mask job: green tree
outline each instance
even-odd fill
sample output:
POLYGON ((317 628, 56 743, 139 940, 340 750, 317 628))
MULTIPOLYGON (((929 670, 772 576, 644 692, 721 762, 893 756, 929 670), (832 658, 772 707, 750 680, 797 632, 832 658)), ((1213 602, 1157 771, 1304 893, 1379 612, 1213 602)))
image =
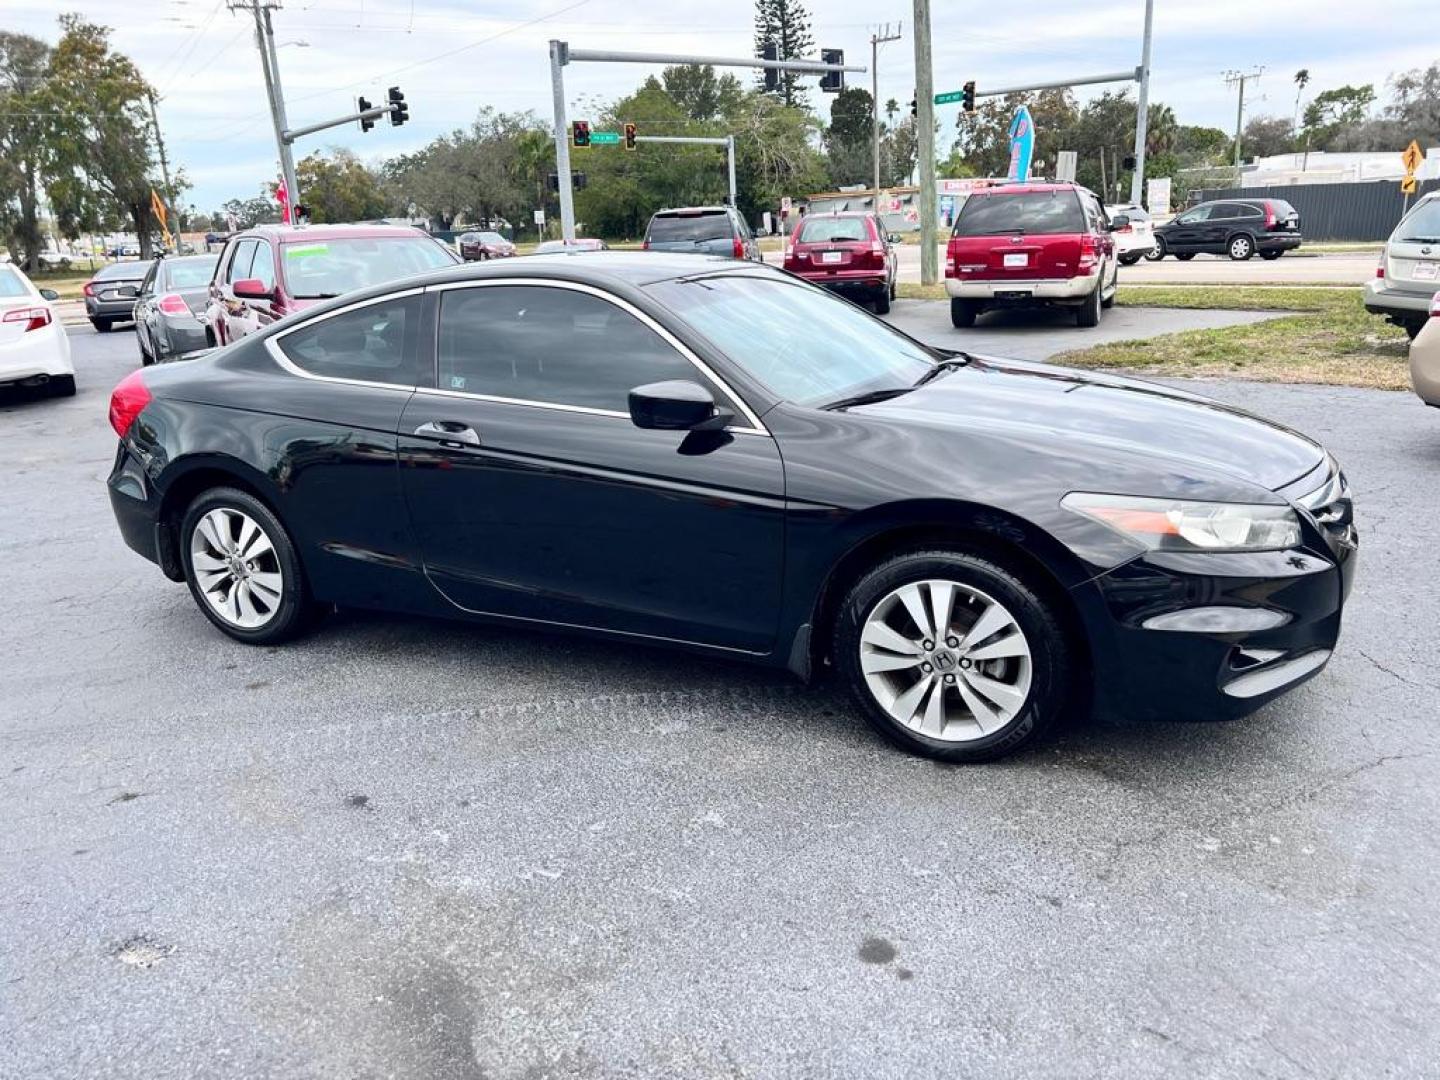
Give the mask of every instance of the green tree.
POLYGON ((1286 153, 1294 149, 1294 139, 1291 121, 1282 117, 1261 115, 1251 118, 1245 125, 1242 135, 1242 148, 1252 157, 1264 157, 1286 153))
POLYGON ((131 60, 109 48, 109 31, 72 14, 59 17, 62 35, 52 54, 50 74, 38 98, 47 114, 44 166, 47 177, 47 190, 59 227, 70 238, 101 226, 113 208, 124 212, 138 236, 143 259, 151 257, 154 223, 150 207, 151 190, 162 185, 151 174, 147 97, 150 89, 131 60))
POLYGON ((219 231, 225 231, 230 228, 229 219, 234 218, 234 229, 247 229, 259 224, 271 224, 280 222, 280 213, 278 204, 270 196, 258 195, 244 200, 236 198, 226 201, 218 212, 212 214, 212 225, 219 231))
POLYGON ((318 150, 298 162, 296 169, 302 204, 309 209, 311 220, 318 224, 357 221, 385 216, 390 208, 381 176, 358 159, 352 151, 342 148, 331 148, 328 155, 318 150))
POLYGON ((1440 144, 1440 61, 1423 68, 1405 72, 1391 79, 1392 99, 1386 110, 1386 118, 1395 122, 1404 130, 1408 138, 1416 139, 1425 147, 1440 144))
POLYGON ((1376 99, 1373 83, 1357 86, 1344 86, 1318 93, 1304 110, 1304 133, 1307 145, 1320 149, 1329 149, 1331 145, 1346 129, 1358 126, 1366 120, 1370 109, 1376 99))
MULTIPOLYGON (((767 44, 775 44, 779 60, 809 59, 814 46, 808 11, 800 0, 756 0, 755 31, 755 54, 760 55, 767 44)), ((804 108, 808 106, 808 93, 802 80, 805 76, 795 72, 783 71, 778 73, 779 80, 776 95, 785 106, 804 108)), ((762 71, 760 85, 764 86, 764 75, 762 71)))
POLYGON ((873 178, 873 140, 874 104, 870 92, 858 87, 847 87, 835 96, 831 109, 831 122, 824 139, 830 176, 831 186, 871 182, 873 178))
POLYGON ((727 114, 736 108, 744 92, 739 80, 730 74, 718 75, 712 65, 677 65, 665 69, 661 76, 662 87, 691 121, 712 121, 727 114))
POLYGON ((1175 130, 1174 151, 1184 165, 1189 166, 1214 164, 1223 161, 1231 141, 1230 136, 1218 128, 1193 125, 1181 125, 1175 130))
POLYGON ((0 31, 0 240, 27 271, 38 268, 42 239, 38 210, 46 130, 39 94, 49 69, 50 49, 44 42, 34 37, 0 31))
POLYGON ((1081 148, 1068 144, 1067 134, 1080 115, 1073 95, 1067 88, 1010 94, 1001 99, 991 98, 978 105, 974 113, 968 116, 962 112, 957 121, 957 135, 952 156, 969 163, 978 176, 1005 177, 1010 159, 1009 130, 1014 114, 1021 105, 1028 105, 1035 125, 1036 143, 1035 160, 1054 163, 1056 150, 1081 148))

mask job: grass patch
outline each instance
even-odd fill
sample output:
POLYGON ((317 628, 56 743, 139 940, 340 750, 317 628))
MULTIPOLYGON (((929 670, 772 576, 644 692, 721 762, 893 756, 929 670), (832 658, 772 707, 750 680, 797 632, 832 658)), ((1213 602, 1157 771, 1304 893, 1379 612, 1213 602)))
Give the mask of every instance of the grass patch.
POLYGON ((73 269, 69 271, 39 272, 28 275, 37 287, 53 289, 65 300, 81 299, 83 295, 82 290, 83 284, 91 279, 94 271, 73 269))
POLYGON ((1123 306, 1222 310, 1344 313, 1351 310, 1362 294, 1360 287, 1209 286, 1169 285, 1146 286, 1122 285, 1117 293, 1117 303, 1123 306))
POLYGON ((1126 341, 1063 353, 1053 358, 1054 363, 1078 367, 1133 369, 1154 375, 1237 378, 1257 381, 1341 385, 1390 390, 1408 390, 1408 339, 1403 331, 1366 312, 1359 289, 1188 289, 1121 289, 1120 303, 1145 306, 1210 307, 1245 310, 1286 309, 1297 312, 1255 324, 1217 329, 1185 331, 1142 341, 1126 341), (1224 298, 1224 303, 1204 303, 1197 293, 1214 292, 1224 298))

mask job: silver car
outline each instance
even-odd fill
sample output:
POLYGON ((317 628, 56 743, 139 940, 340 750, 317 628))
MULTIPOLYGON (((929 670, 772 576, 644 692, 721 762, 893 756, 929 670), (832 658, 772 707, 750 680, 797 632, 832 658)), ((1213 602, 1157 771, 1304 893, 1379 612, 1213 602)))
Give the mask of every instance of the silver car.
POLYGON ((1368 312, 1386 317, 1389 322, 1405 329, 1413 340, 1427 323, 1433 299, 1440 290, 1440 192, 1432 192, 1422 198, 1402 219, 1387 242, 1375 278, 1366 285, 1365 305, 1368 312))

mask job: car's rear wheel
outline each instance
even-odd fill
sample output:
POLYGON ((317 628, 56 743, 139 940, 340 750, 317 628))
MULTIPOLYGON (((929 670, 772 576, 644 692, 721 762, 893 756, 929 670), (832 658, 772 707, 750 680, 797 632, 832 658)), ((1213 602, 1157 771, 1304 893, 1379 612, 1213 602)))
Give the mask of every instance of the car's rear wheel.
POLYGON ((957 328, 964 328, 973 327, 979 312, 979 305, 972 301, 952 298, 950 304, 950 310, 952 325, 957 328))
POLYGON ((1405 331, 1410 340, 1415 340, 1426 324, 1425 322, 1407 322, 1402 324, 1405 331))
POLYGON ((1163 259, 1167 253, 1165 243, 1163 238, 1157 236, 1154 240, 1152 247, 1144 256, 1148 261, 1159 261, 1163 259))
POLYGON ((1276 250, 1278 251, 1264 251, 1260 252, 1262 259, 1269 261, 1273 261, 1281 257, 1283 251, 1276 250))
POLYGON ((97 332, 104 333, 110 332, 113 326, 113 320, 106 318, 90 318, 92 325, 97 332))
POLYGON ((1069 680, 1070 647, 1056 615, 1025 581, 991 561, 957 550, 928 550, 899 555, 878 566, 853 586, 839 613, 835 639, 837 666, 866 718, 887 741, 918 754, 954 762, 981 762, 1012 752, 1044 731, 1062 712, 1069 680))
POLYGON ((1174 256, 1179 260, 1187 262, 1195 258, 1196 253, 1192 252, 1186 253, 1179 253, 1174 256))
POLYGON ((292 638, 304 628, 312 609, 298 555, 283 525, 262 502, 242 490, 222 487, 207 491, 194 500, 186 511, 181 528, 181 550, 186 578, 195 601, 207 618, 228 636, 248 644, 273 644, 292 638))
POLYGON ((874 297, 873 304, 874 312, 878 315, 885 315, 889 313, 891 305, 891 298, 888 288, 882 288, 874 297))
POLYGON ((1102 304, 1102 284, 1099 281, 1092 292, 1088 295, 1077 309, 1076 316, 1077 327, 1088 328, 1097 326, 1101 320, 1102 304))
POLYGON ((1253 238, 1245 234, 1240 234, 1233 237, 1228 241, 1227 250, 1230 259, 1237 261, 1247 261, 1255 254, 1255 244, 1253 238))
POLYGON ((1140 253, 1130 253, 1118 257, 1121 264, 1127 266, 1136 265, 1142 256, 1140 253))

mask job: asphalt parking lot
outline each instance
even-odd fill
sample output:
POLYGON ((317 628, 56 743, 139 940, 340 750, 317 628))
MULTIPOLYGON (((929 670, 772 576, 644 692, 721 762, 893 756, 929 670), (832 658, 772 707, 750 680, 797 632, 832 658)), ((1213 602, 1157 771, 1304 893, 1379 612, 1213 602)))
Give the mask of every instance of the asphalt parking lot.
MULTIPOLYGON (((806 1076, 922 1077, 1433 1076, 1440 1051, 1440 790, 1435 781, 1440 739, 1440 596, 1432 522, 1440 497, 1440 415, 1404 393, 1214 382, 1200 388, 1320 437, 1345 464, 1358 497, 1363 559, 1340 648, 1326 673, 1250 719, 1232 724, 1139 724, 1101 715, 995 766, 947 768, 890 751, 833 695, 770 673, 675 654, 488 628, 343 612, 285 649, 250 649, 221 638, 178 587, 120 543, 103 490, 115 443, 104 416, 110 387, 137 363, 132 334, 99 335, 72 329, 80 394, 64 402, 0 395, 0 458, 5 467, 0 563, 0 1076, 24 1078, 806 1076)), ((1072 346, 1078 332, 1064 326, 1007 328, 1032 357, 1072 346)), ((899 304, 896 319, 954 345, 948 321, 899 304)))

